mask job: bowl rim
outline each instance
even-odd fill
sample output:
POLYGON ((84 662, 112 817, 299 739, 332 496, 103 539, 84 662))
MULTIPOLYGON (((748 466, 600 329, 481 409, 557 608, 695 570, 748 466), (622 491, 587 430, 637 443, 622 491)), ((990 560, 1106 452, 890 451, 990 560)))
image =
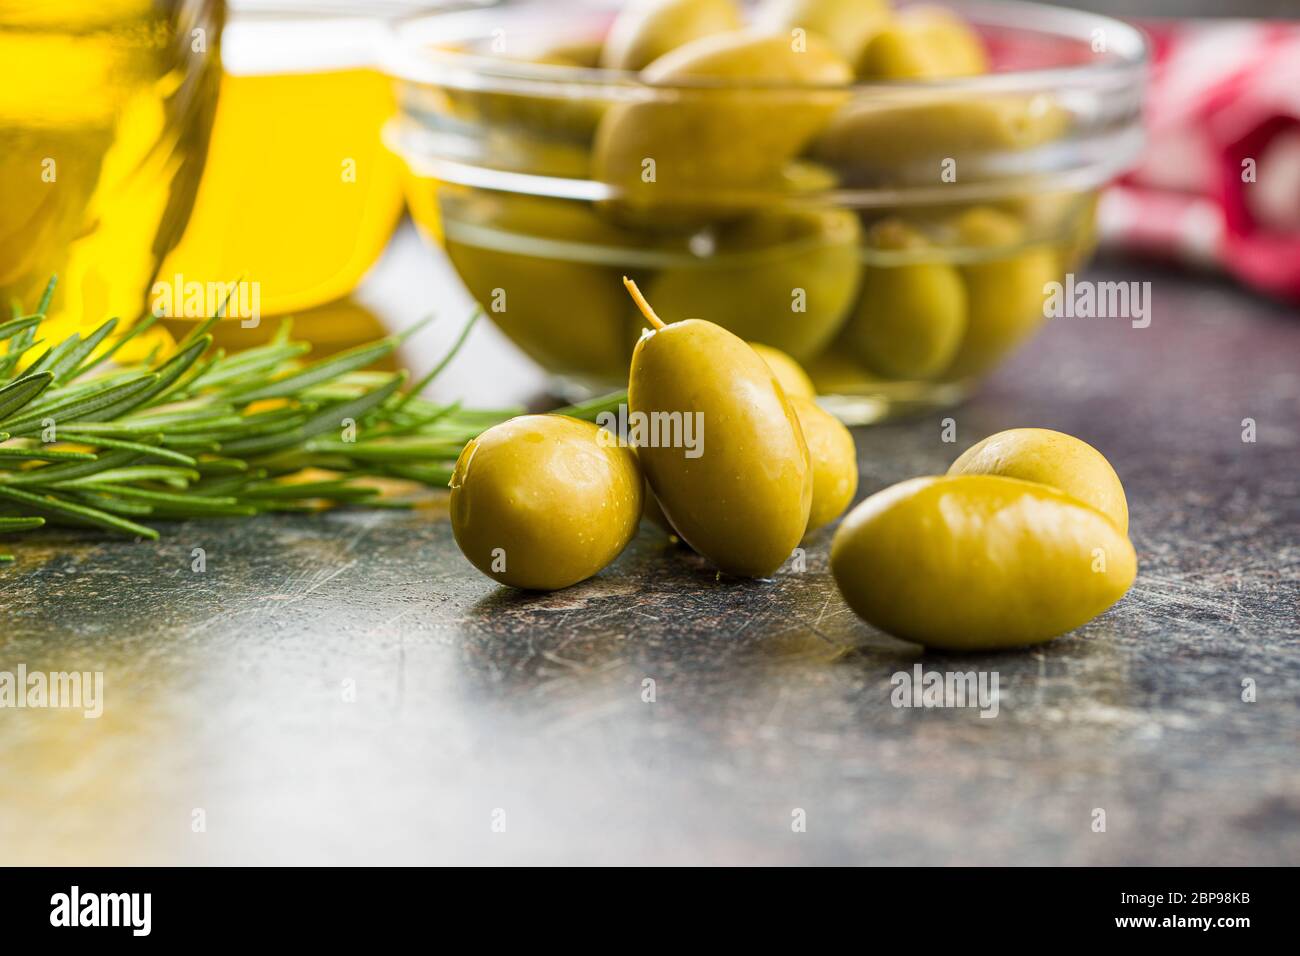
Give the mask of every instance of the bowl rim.
MULTIPOLYGON (((778 82, 738 83, 701 78, 676 83, 648 82, 634 72, 593 67, 554 65, 451 50, 413 50, 412 35, 422 28, 453 15, 486 11, 501 4, 503 0, 453 0, 440 6, 388 21, 379 64, 391 78, 416 84, 445 85, 450 71, 473 89, 495 80, 503 91, 538 94, 553 85, 586 87, 601 97, 647 99, 678 91, 724 90, 733 91, 869 93, 891 95, 954 93, 964 95, 1085 86, 1105 81, 1126 85, 1142 75, 1150 56, 1150 43, 1141 28, 1103 14, 1020 0, 905 0, 900 9, 916 6, 944 6, 976 25, 1003 27, 1085 42, 1101 30, 1107 37, 1107 57, 1090 62, 940 79, 857 80, 847 84, 797 84, 778 82)), ((541 5, 531 1, 519 7, 541 5)))

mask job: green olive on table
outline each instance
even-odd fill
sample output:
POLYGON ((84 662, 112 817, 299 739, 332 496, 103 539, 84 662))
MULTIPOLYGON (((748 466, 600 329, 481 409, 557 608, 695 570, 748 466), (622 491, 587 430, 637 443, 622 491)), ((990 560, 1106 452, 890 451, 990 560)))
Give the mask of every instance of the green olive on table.
POLYGON ((643 523, 648 522, 665 534, 673 545, 684 551, 692 551, 690 545, 680 536, 663 511, 647 481, 644 491, 643 523))
POLYGON ((839 420, 816 404, 811 398, 796 396, 789 399, 796 413, 811 458, 813 471, 813 494, 806 534, 810 534, 838 518, 850 504, 857 490, 858 474, 856 445, 851 433, 839 420))
POLYGON ((699 38, 655 60, 640 76, 649 85, 669 88, 658 99, 615 104, 605 114, 596 132, 592 166, 593 178, 612 187, 616 194, 601 207, 609 216, 648 228, 678 231, 753 209, 755 191, 769 191, 787 163, 799 153, 844 101, 852 74, 848 64, 827 43, 811 35, 804 50, 794 51, 789 36, 759 34, 742 30, 699 38))
POLYGON ((567 587, 596 574, 620 554, 636 532, 642 509, 643 480, 634 452, 602 437, 609 435, 592 423, 558 415, 526 415, 496 425, 468 443, 458 458, 450 484, 450 515, 455 540, 469 561, 492 580, 521 589, 549 591, 567 587))
POLYGON ((760 211, 716 228, 713 255, 686 265, 663 268, 650 280, 647 295, 659 310, 673 317, 699 317, 715 322, 745 339, 778 348, 799 361, 823 349, 843 323, 853 303, 859 276, 859 219, 852 211, 820 206, 802 205, 760 211))
POLYGON ((858 505, 840 525, 831 545, 831 567, 838 587, 852 609, 867 622, 897 637, 946 650, 991 650, 1039 643, 1078 627, 1120 600, 1136 576, 1136 555, 1126 536, 1104 514, 1047 485, 994 475, 913 478, 879 492, 858 505))
POLYGON ((998 475, 1049 485, 1094 508, 1111 519, 1122 533, 1127 533, 1129 520, 1127 501, 1120 479, 1106 458, 1092 446, 1068 434, 1042 428, 1018 428, 996 433, 975 444, 956 459, 949 469, 948 475, 998 475))
POLYGON ((714 323, 694 319, 664 324, 630 281, 627 286, 653 328, 638 341, 632 357, 628 389, 629 414, 688 417, 700 422, 698 455, 665 443, 638 443, 637 456, 659 504, 681 538, 727 574, 764 578, 778 569, 797 546, 807 527, 813 492, 813 467, 797 416, 768 366, 743 340, 714 323))
POLYGON ((643 501, 642 520, 649 522, 673 537, 677 537, 677 533, 664 513, 647 481, 643 490, 643 501))
POLYGON ((988 70, 988 61, 980 38, 965 22, 948 11, 939 8, 923 7, 904 11, 897 18, 874 31, 862 48, 855 62, 857 75, 862 79, 944 79, 981 74, 988 70))
MULTIPOLYGON (((967 328, 966 290, 956 267, 934 258, 920 261, 905 260, 897 263, 864 266, 857 307, 848 322, 841 338, 864 364, 874 372, 891 379, 930 379, 940 374, 951 364, 967 328)), ((868 231, 868 243, 873 248, 908 255, 921 255, 931 248, 921 233, 898 220, 885 220, 868 231)))
POLYGON ((442 216, 447 252, 463 283, 498 327, 523 351, 553 373, 619 379, 625 374, 631 345, 627 302, 620 286, 618 270, 593 262, 580 260, 575 254, 584 252, 594 258, 634 247, 639 240, 619 230, 577 202, 504 193, 480 193, 443 199, 442 216))
POLYGON ((600 55, 600 65, 607 69, 639 71, 665 54, 697 38, 739 29, 742 25, 741 12, 734 0, 635 0, 623 7, 611 26, 600 55))
POLYGON ((1017 219, 991 207, 974 207, 960 214, 954 222, 955 245, 968 253, 983 254, 981 259, 959 266, 967 292, 968 331, 944 377, 953 381, 985 373, 1019 345, 1044 322, 1044 286, 1058 279, 1060 266, 1056 251, 1046 244, 1025 244, 1025 229, 1017 219))
POLYGON ((756 16, 756 24, 761 27, 789 31, 801 29, 818 35, 833 45, 850 63, 855 62, 872 36, 891 21, 891 10, 887 0, 768 0, 760 6, 756 16))
POLYGON ((816 390, 806 371, 791 357, 778 349, 760 343, 750 342, 750 346, 761 357, 771 370, 788 398, 804 397, 810 399, 815 398, 816 390))

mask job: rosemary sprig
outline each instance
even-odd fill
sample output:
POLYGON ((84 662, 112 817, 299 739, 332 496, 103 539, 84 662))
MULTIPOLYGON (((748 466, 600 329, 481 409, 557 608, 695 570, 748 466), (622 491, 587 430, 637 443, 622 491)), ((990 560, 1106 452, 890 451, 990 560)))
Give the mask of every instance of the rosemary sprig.
MULTIPOLYGON (((522 411, 516 408, 477 410, 433 403, 419 396, 458 353, 480 313, 472 315, 448 352, 423 379, 407 388, 408 374, 374 371, 366 368, 395 350, 415 329, 309 363, 310 345, 293 340, 287 319, 269 343, 230 355, 212 348, 211 318, 201 323, 169 353, 122 366, 110 362, 119 348, 157 321, 149 315, 121 329, 114 318, 88 334, 45 346, 39 334, 54 286, 51 281, 36 312, 0 322, 0 535, 31 530, 50 522, 157 539, 152 520, 248 516, 271 511, 310 511, 332 506, 394 507, 410 504, 369 482, 395 479, 443 488, 465 443, 486 428, 522 411)), ((587 419, 623 400, 618 394, 559 411, 587 419)))

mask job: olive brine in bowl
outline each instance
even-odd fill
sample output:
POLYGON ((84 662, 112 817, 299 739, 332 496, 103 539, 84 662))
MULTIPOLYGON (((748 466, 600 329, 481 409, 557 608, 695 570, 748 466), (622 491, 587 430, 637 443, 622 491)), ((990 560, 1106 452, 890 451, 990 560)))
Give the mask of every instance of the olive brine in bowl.
POLYGON ((1090 251, 1096 190, 1133 160, 1139 144, 1144 42, 1134 29, 1105 18, 1030 4, 957 2, 943 5, 831 0, 637 0, 631 3, 471 2, 395 25, 387 65, 397 84, 401 112, 388 129, 388 142, 406 160, 409 204, 418 223, 447 254, 467 289, 513 342, 577 395, 621 386, 642 325, 619 280, 631 275, 668 321, 701 318, 790 355, 807 368, 826 406, 856 423, 955 401, 1044 323, 1044 287, 1077 267, 1090 251))

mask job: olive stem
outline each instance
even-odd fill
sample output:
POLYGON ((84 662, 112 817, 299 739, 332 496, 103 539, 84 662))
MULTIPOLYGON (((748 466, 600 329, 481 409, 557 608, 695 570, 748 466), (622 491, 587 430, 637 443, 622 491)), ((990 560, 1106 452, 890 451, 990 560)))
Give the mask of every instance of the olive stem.
POLYGON ((639 289, 634 281, 625 276, 622 281, 625 287, 647 321, 657 330, 665 329, 665 324, 657 315, 639 289))

